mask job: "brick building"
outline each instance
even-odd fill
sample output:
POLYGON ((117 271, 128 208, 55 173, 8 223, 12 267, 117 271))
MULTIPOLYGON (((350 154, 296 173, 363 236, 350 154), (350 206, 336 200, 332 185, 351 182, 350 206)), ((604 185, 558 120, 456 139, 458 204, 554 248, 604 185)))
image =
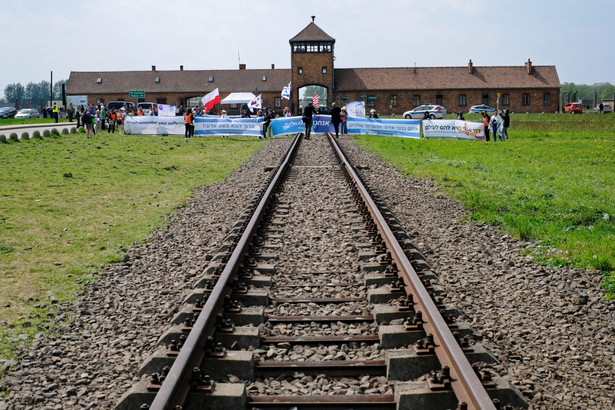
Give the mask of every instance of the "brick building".
MULTIPOLYGON (((290 106, 295 113, 317 93, 321 105, 330 105, 333 101, 343 106, 346 101, 365 101, 367 108, 372 108, 384 115, 398 114, 424 103, 442 104, 449 112, 467 112, 470 106, 483 103, 509 109, 513 112, 555 112, 558 108, 560 84, 555 66, 536 66, 529 60, 520 66, 475 66, 470 59, 467 66, 457 67, 340 68, 334 68, 335 40, 316 25, 312 16, 312 22, 290 40, 291 68, 248 69, 241 63, 238 70, 183 70, 158 70, 153 65, 151 71, 88 72, 71 72, 67 89, 68 95, 87 95, 89 103, 95 101, 130 100, 128 91, 145 91, 145 97, 142 101, 189 106, 198 105, 202 96, 218 87, 221 99, 233 92, 250 92, 263 97, 263 104, 280 112, 284 106, 290 106), (281 89, 291 81, 291 101, 281 100, 281 89)), ((223 106, 231 114, 239 112, 240 106, 223 106)), ((217 106, 219 112, 223 107, 217 106)))

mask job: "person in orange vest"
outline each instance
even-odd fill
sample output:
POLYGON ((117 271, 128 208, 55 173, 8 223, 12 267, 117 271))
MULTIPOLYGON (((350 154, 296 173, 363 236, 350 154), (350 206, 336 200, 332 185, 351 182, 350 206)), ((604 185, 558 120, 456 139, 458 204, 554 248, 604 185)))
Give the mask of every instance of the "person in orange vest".
POLYGON ((192 110, 191 108, 187 108, 184 115, 185 129, 185 139, 191 138, 192 134, 192 123, 193 121, 192 110))
POLYGON ((114 133, 115 131, 115 126, 117 117, 115 109, 112 109, 108 117, 108 133, 114 133))
POLYGON ((121 136, 122 133, 123 131, 123 122, 125 113, 125 109, 123 108, 119 109, 116 116, 116 121, 117 127, 121 136))

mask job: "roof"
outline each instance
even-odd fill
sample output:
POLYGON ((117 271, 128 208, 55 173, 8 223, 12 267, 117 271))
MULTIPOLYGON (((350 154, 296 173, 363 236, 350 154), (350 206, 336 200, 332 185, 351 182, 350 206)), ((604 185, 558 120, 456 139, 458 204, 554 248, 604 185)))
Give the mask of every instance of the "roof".
POLYGON ((312 22, 307 26, 299 33, 296 36, 289 40, 289 42, 308 41, 330 41, 335 42, 335 39, 326 33, 319 27, 313 22, 312 22))
POLYGON ((410 89, 425 90, 478 89, 510 89, 521 88, 525 89, 548 88, 560 88, 560 82, 555 66, 532 66, 532 74, 528 75, 526 66, 493 66, 487 67, 473 66, 473 73, 469 73, 469 67, 458 67, 384 68, 359 68, 335 69, 336 91, 371 90, 406 90, 410 89))
POLYGON ((291 76, 290 69, 273 69, 246 69, 224 70, 159 70, 141 71, 71 72, 66 92, 71 95, 77 95, 123 93, 133 90, 153 93, 178 92, 194 92, 199 94, 219 88, 220 93, 253 91, 264 92, 279 91, 290 82, 291 76), (213 82, 209 82, 210 77, 213 77, 213 82), (154 80, 159 77, 159 83, 154 80), (99 77, 101 82, 96 82, 99 77), (267 81, 263 81, 264 75, 267 81))
POLYGON ((221 104, 238 104, 247 103, 251 101, 255 98, 254 94, 250 92, 236 92, 230 94, 221 101, 221 104))

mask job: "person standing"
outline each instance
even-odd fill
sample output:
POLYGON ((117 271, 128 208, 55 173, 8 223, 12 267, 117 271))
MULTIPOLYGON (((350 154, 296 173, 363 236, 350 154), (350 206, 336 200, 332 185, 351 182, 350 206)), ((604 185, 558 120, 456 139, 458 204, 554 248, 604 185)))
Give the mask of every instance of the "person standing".
POLYGON ((93 120, 95 121, 94 117, 92 115, 89 110, 85 110, 82 117, 82 121, 86 130, 86 138, 90 138, 92 134, 93 130, 93 120))
POLYGON ((347 135, 347 122, 348 116, 346 106, 343 106, 341 110, 341 131, 342 135, 347 135))
POLYGON ((185 113, 184 115, 185 131, 185 139, 191 138, 192 115, 190 108, 188 108, 185 113))
POLYGON ((305 125, 305 139, 309 141, 310 137, 312 127, 313 115, 316 114, 316 111, 311 101, 304 109, 302 119, 305 125))
POLYGON ((494 142, 496 142, 499 136, 500 141, 502 141, 502 137, 501 130, 503 122, 498 110, 495 110, 493 116, 490 121, 492 129, 493 137, 494 142))
POLYGON ((54 103, 53 112, 53 117, 55 121, 55 123, 58 123, 59 117, 59 106, 58 108, 57 103, 54 103))
POLYGON ((108 116, 108 133, 114 133, 115 131, 115 126, 117 117, 116 110, 114 109, 112 109, 108 116))
POLYGON ((73 103, 70 103, 67 111, 69 122, 71 122, 73 121, 74 113, 75 115, 75 110, 72 104, 73 103))
POLYGON ((341 122, 341 110, 337 105, 336 103, 332 103, 331 116, 331 121, 333 125, 335 132, 335 136, 339 138, 339 126, 341 122))
POLYGON ((508 129, 510 125, 510 113, 509 109, 505 109, 502 115, 501 115, 503 123, 502 126, 502 138, 504 139, 508 139, 508 129))
POLYGON ((489 131, 490 123, 490 118, 486 112, 487 111, 483 111, 482 116, 482 121, 484 125, 484 129, 485 141, 490 141, 490 135, 489 131))

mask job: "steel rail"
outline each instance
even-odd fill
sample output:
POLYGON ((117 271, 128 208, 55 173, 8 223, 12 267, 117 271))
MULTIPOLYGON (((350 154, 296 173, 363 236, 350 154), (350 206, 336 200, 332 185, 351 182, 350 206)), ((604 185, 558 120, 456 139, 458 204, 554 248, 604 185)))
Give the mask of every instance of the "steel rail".
POLYGON ((248 250, 250 244, 265 213, 268 204, 278 184, 287 171, 299 145, 301 134, 297 134, 287 153, 261 199, 228 261, 190 332, 183 346, 153 401, 150 407, 151 410, 169 410, 183 405, 190 390, 190 380, 193 368, 201 365, 205 353, 204 348, 207 337, 214 334, 216 317, 223 309, 224 297, 232 292, 229 285, 234 277, 236 277, 239 266, 248 250))
POLYGON ((450 368, 451 378, 451 386, 458 400, 467 404, 469 409, 495 409, 495 406, 445 321, 442 317, 435 303, 432 299, 385 219, 360 179, 352 167, 330 132, 328 138, 341 163, 351 177, 374 221, 382 238, 385 242, 393 260, 397 266, 400 277, 404 280, 406 289, 415 296, 416 310, 422 313, 425 332, 433 335, 436 347, 435 352, 441 364, 450 368))

